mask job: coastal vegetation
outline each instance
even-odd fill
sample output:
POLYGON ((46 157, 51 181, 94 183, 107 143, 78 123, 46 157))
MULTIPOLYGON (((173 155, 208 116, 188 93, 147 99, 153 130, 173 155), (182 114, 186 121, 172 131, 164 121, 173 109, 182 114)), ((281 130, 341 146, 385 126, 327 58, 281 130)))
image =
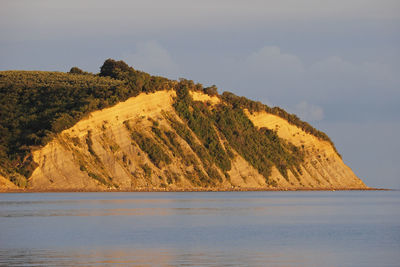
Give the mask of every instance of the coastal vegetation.
POLYGON ((334 144, 328 136, 324 132, 320 131, 313 127, 308 123, 299 119, 295 114, 288 113, 283 109, 279 107, 270 107, 258 101, 254 101, 246 98, 238 96, 230 92, 223 92, 221 96, 220 96, 223 101, 230 103, 233 107, 245 109, 249 110, 251 112, 260 112, 264 111, 271 114, 278 116, 284 119, 289 122, 289 123, 298 127, 304 131, 313 135, 322 140, 328 141, 332 145, 336 152, 340 156, 335 147, 334 144))
MULTIPOLYGON (((234 156, 231 151, 231 147, 236 151, 265 177, 267 183, 273 184, 273 182, 268 180, 272 170, 272 166, 276 166, 282 175, 287 179, 289 169, 296 177, 301 171, 300 165, 303 161, 305 155, 301 149, 286 141, 278 137, 274 131, 265 128, 257 129, 244 113, 241 108, 230 103, 222 103, 211 109, 203 102, 195 102, 190 96, 187 85, 182 85, 177 90, 177 95, 174 107, 178 114, 182 118, 201 141, 206 150, 203 154, 198 154, 201 158, 205 158, 216 164, 222 171, 226 172, 231 169, 231 160, 234 156), (227 141, 224 148, 221 141, 227 141), (223 135, 217 135, 217 131, 223 135)), ((191 136, 187 133, 182 136, 191 136)))

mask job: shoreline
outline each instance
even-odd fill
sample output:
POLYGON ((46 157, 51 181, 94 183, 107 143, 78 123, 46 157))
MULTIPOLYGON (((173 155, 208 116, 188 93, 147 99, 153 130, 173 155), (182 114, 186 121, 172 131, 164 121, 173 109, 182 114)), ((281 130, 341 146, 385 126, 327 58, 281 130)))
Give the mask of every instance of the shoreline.
POLYGON ((164 189, 160 188, 156 189, 146 189, 124 190, 113 189, 99 190, 72 189, 60 189, 46 190, 28 189, 24 189, 0 190, 0 194, 5 193, 116 193, 120 192, 123 193, 146 192, 148 193, 153 192, 256 192, 260 191, 270 192, 307 191, 395 191, 395 189, 377 188, 371 188, 366 188, 281 188, 277 189, 269 188, 235 188, 227 189, 201 188, 179 189, 164 189))

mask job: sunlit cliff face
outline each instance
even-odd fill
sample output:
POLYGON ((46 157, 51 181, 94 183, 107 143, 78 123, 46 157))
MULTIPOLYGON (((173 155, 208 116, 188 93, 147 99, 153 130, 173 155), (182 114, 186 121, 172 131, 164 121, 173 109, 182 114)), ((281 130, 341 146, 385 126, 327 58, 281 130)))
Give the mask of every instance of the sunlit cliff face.
MULTIPOLYGON (((266 127, 276 131, 279 137, 305 149, 305 158, 301 168, 301 175, 297 176, 289 170, 287 178, 283 176, 274 165, 268 182, 257 170, 236 151, 232 151, 233 155, 231 169, 226 173, 214 166, 218 179, 209 174, 206 166, 186 140, 180 136, 171 120, 185 123, 176 113, 173 106, 176 91, 159 91, 151 94, 141 94, 115 106, 91 113, 88 117, 62 133, 44 147, 34 152, 34 159, 39 165, 29 180, 30 188, 40 190, 188 190, 205 189, 218 190, 247 189, 314 189, 323 188, 328 189, 365 188, 365 186, 344 163, 327 141, 323 141, 305 132, 281 118, 264 112, 246 114, 256 127, 266 127), (162 152, 169 157, 168 161, 152 161, 152 154, 137 143, 138 139, 131 139, 134 131, 162 148, 162 152), (158 137, 155 128, 159 130, 164 138, 166 132, 174 136, 176 150, 169 146, 167 141, 158 137)), ((221 102, 219 98, 196 92, 191 92, 192 99, 197 101, 208 102, 211 108, 221 102)), ((194 135, 195 142, 201 145, 200 139, 194 135)))

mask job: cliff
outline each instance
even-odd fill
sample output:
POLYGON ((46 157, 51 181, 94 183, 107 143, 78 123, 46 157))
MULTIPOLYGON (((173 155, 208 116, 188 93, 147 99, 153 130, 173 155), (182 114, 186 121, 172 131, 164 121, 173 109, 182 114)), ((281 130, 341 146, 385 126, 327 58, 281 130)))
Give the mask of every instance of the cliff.
POLYGON ((303 147, 305 152, 305 160, 301 167, 303 172, 300 179, 296 179, 291 172, 288 181, 280 177, 279 173, 275 172, 280 187, 292 187, 299 188, 304 187, 315 188, 365 188, 365 185, 342 160, 337 153, 332 145, 327 141, 319 139, 311 134, 307 133, 295 126, 290 124, 286 121, 278 116, 262 112, 250 114, 247 111, 247 114, 256 127, 266 127, 277 131, 278 136, 292 143, 296 146, 303 147))
POLYGON ((206 88, 189 80, 174 81, 137 71, 120 61, 106 60, 99 76, 71 69, 71 73, 0 71, 0 107, 3 115, 0 119, 0 191, 24 190, 43 191, 100 191, 115 190, 128 191, 145 190, 289 190, 316 189, 367 189, 364 183, 345 165, 328 136, 280 108, 272 108, 230 93, 218 94, 215 86, 206 88))
MULTIPOLYGON (((275 186, 268 185, 265 178, 241 156, 235 150, 231 168, 225 176, 221 170, 216 168, 222 180, 218 180, 208 174, 202 161, 185 140, 178 134, 170 122, 171 118, 183 123, 182 119, 177 115, 173 107, 174 91, 160 91, 152 94, 141 94, 113 107, 91 113, 89 117, 79 122, 71 128, 62 132, 43 148, 33 152, 34 161, 39 165, 29 179, 29 188, 36 190, 105 190, 109 189, 128 190, 173 190, 218 189, 225 190, 235 188, 268 189, 302 189, 306 188, 333 189, 366 188, 365 186, 343 162, 327 141, 322 141, 292 125, 277 116, 263 112, 251 114, 246 113, 255 126, 277 129, 278 136, 298 146, 303 146, 306 154, 304 162, 301 166, 302 174, 297 178, 290 170, 287 179, 274 166, 269 180, 276 181, 275 186), (131 130, 139 132, 159 145, 171 160, 169 164, 162 162, 157 166, 132 138, 131 130), (155 123, 162 133, 170 133, 176 139, 168 144, 166 135, 160 138, 151 130, 155 123), (169 147, 175 141, 176 148, 169 147)), ((192 93, 193 100, 206 101, 216 104, 220 101, 217 97, 211 97, 205 94, 192 93)), ((200 146, 201 141, 196 140, 200 146)))

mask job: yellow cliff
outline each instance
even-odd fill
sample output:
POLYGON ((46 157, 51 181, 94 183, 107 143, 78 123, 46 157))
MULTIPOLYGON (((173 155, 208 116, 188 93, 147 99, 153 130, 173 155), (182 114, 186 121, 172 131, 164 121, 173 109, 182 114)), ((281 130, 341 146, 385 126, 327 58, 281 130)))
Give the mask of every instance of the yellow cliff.
MULTIPOLYGON (((243 158, 233 150, 232 168, 227 173, 217 170, 222 180, 215 184, 204 184, 197 174, 202 173, 208 176, 201 161, 184 139, 177 135, 173 135, 181 155, 156 138, 151 129, 155 124, 164 131, 171 133, 176 132, 169 120, 171 117, 178 121, 183 122, 175 112, 173 105, 175 91, 171 90, 147 94, 143 93, 113 107, 93 112, 85 119, 59 134, 45 146, 33 152, 33 159, 39 165, 29 179, 29 189, 42 191, 57 190, 80 190, 84 191, 111 190, 214 190, 251 189, 262 190, 309 189, 360 189, 367 188, 335 152, 331 144, 303 131, 280 117, 263 112, 254 113, 246 112, 246 114, 256 127, 265 127, 277 131, 278 136, 304 149, 306 153, 305 160, 301 167, 302 171, 300 176, 296 177, 290 171, 286 180, 274 166, 269 179, 276 182, 276 186, 267 185, 265 178, 243 158), (159 143, 171 160, 170 164, 155 165, 146 153, 131 139, 130 128, 159 143)), ((211 105, 216 105, 221 101, 217 96, 212 97, 198 92, 191 92, 192 100, 207 102, 211 105)))

